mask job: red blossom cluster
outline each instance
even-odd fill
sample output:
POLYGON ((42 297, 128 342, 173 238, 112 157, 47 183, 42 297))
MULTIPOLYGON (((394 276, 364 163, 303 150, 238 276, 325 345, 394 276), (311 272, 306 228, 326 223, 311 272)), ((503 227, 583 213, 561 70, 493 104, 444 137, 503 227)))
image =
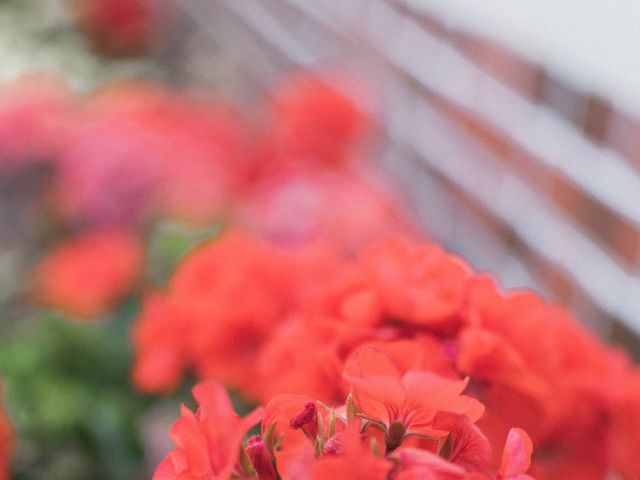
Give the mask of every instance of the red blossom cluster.
POLYGON ((66 232, 42 261, 33 283, 40 300, 69 314, 91 317, 104 313, 128 291, 142 266, 141 234, 147 223, 160 216, 176 216, 199 222, 207 221, 224 210, 247 176, 247 155, 242 155, 246 126, 228 105, 207 98, 201 99, 143 82, 126 82, 110 85, 85 96, 74 93, 60 79, 46 75, 31 75, 0 87, 0 173, 29 168, 33 164, 47 165, 51 178, 43 195, 46 208, 57 222, 56 230, 66 232))
POLYGON ((74 316, 92 317, 103 314, 139 281, 144 258, 143 229, 157 217, 178 217, 205 223, 223 216, 241 225, 200 246, 183 259, 164 288, 148 290, 131 335, 135 349, 134 384, 145 393, 173 391, 191 371, 201 380, 216 381, 265 406, 240 420, 219 383, 203 383, 194 390, 201 409, 195 414, 185 409, 170 433, 177 446, 158 469, 155 479, 261 478, 524 479, 529 478, 599 480, 612 473, 629 480, 640 477, 635 451, 640 443, 640 373, 623 352, 604 346, 566 311, 527 291, 503 292, 490 277, 474 272, 467 263, 436 245, 419 242, 384 178, 364 161, 371 117, 344 92, 355 89, 345 79, 338 90, 316 75, 303 72, 292 77, 257 110, 262 116, 247 121, 226 104, 142 83, 119 83, 82 97, 50 77, 34 77, 0 88, 0 171, 16 170, 37 161, 49 164, 53 178, 45 196, 69 235, 52 249, 37 268, 34 283, 41 301, 74 316), (242 441, 249 430, 261 421, 262 434, 242 441))
MULTIPOLYGON (((515 426, 529 433, 534 446, 531 474, 539 479, 603 479, 610 471, 632 480, 640 474, 635 452, 640 441, 640 372, 622 352, 603 345, 566 311, 527 291, 503 292, 490 277, 475 273, 464 261, 433 244, 398 238, 374 243, 351 261, 318 249, 291 253, 234 231, 194 252, 180 265, 165 292, 150 294, 134 327, 133 338, 136 355, 134 383, 145 392, 161 392, 174 388, 188 369, 203 379, 217 379, 247 397, 272 406, 279 396, 313 399, 322 418, 343 403, 350 392, 361 436, 343 448, 362 460, 322 455, 328 438, 311 435, 311 444, 298 451, 266 443, 267 457, 280 468, 301 468, 303 473, 282 478, 313 478, 308 469, 320 464, 381 465, 391 461, 385 475, 396 475, 397 466, 409 461, 397 478, 484 478, 468 472, 502 472, 503 478, 515 478, 526 471, 524 459, 513 469, 487 453, 507 447, 505 464, 511 466, 513 441, 527 452, 525 437, 515 426), (404 439, 434 436, 433 430, 444 431, 436 450, 412 450, 404 439), (432 472, 434 467, 446 469, 432 477, 407 472, 432 472), (299 465, 297 454, 316 459, 299 465), (379 430, 375 446, 366 439, 379 430)), ((180 448, 170 462, 176 472, 163 478, 187 478, 191 463, 176 460, 197 451, 212 451, 183 439, 178 427, 172 434, 180 448)), ((226 459, 225 468, 236 468, 237 455, 226 459)), ((214 469, 211 478, 228 478, 214 469)))
POLYGON ((467 385, 467 380, 452 380, 424 370, 411 369, 404 372, 381 349, 364 345, 348 360, 344 377, 352 389, 344 405, 331 406, 305 395, 281 394, 242 418, 235 413, 223 387, 214 381, 199 384, 193 390, 200 407, 195 414, 184 407, 170 434, 177 448, 166 457, 155 473, 153 480, 219 479, 306 480, 350 480, 354 479, 381 480, 389 479, 414 480, 429 478, 446 480, 465 479, 533 480, 525 472, 529 469, 532 449, 531 441, 523 429, 510 429, 497 471, 492 466, 491 444, 474 423, 482 414, 484 407, 480 402, 461 393, 467 385), (260 421, 261 433, 241 442, 249 430, 260 421))
POLYGON ((44 75, 27 76, 0 87, 0 172, 23 169, 37 162, 48 165, 52 178, 44 196, 48 207, 66 235, 43 260, 34 283, 39 300, 68 314, 90 318, 104 313, 127 293, 140 273, 142 253, 140 241, 147 225, 158 218, 179 218, 195 224, 209 224, 219 218, 229 218, 262 236, 288 246, 327 242, 344 254, 356 251, 371 240, 394 231, 412 232, 387 179, 363 160, 367 136, 372 128, 372 119, 352 98, 314 73, 299 73, 286 80, 260 107, 242 117, 231 105, 205 95, 181 93, 146 82, 119 82, 84 95, 73 93, 61 79, 44 75), (117 246, 101 248, 117 237, 117 246), (93 281, 84 283, 90 269, 93 281))

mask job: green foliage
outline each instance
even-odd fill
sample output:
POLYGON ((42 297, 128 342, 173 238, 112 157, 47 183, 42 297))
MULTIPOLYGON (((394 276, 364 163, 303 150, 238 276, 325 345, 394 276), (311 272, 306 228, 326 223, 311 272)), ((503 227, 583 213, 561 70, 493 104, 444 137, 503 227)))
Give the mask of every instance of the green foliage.
POLYGON ((149 242, 149 257, 150 261, 147 267, 148 274, 151 280, 159 285, 165 284, 172 271, 181 258, 199 244, 216 237, 224 230, 224 221, 218 221, 212 225, 200 227, 187 226, 179 222, 162 222, 153 226, 149 242))
MULTIPOLYGON (((165 442, 168 449, 168 427, 179 415, 179 402, 195 407, 190 392, 193 380, 184 381, 182 389, 170 398, 149 397, 136 393, 130 382, 132 355, 129 337, 131 325, 138 311, 138 301, 131 297, 115 314, 97 321, 81 322, 45 312, 33 313, 31 308, 21 309, 0 320, 0 380, 4 385, 6 405, 18 437, 18 447, 14 461, 14 480, 146 480, 159 460, 151 445, 165 442)), ((204 228, 189 228, 177 223, 157 224, 151 232, 146 277, 157 285, 164 285, 178 261, 195 246, 218 235, 224 226, 220 223, 204 228)), ((234 402, 240 412, 246 412, 251 407, 234 395, 234 402)), ((2 305, 6 313, 11 310, 2 305)))
POLYGON ((134 393, 129 383, 131 355, 127 332, 136 307, 130 304, 115 317, 92 323, 80 323, 53 317, 28 321, 0 340, 0 374, 6 381, 7 405, 19 436, 19 444, 15 464, 15 480, 82 480, 91 479, 117 480, 142 478, 143 449, 139 433, 139 420, 153 401, 134 393))

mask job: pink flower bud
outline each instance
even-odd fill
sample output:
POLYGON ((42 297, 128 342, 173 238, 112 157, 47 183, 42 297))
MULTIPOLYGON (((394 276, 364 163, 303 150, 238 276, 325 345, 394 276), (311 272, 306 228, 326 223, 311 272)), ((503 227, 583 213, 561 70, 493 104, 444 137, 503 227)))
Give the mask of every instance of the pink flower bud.
POLYGON ((262 438, 258 435, 254 435, 247 440, 246 451, 260 480, 277 480, 277 475, 271 455, 266 446, 262 438))

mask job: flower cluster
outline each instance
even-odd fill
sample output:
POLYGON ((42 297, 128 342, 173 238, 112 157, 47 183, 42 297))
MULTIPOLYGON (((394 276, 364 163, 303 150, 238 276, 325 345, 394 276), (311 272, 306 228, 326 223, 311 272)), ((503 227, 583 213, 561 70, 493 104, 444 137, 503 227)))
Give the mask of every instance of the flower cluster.
POLYGON ((204 244, 188 255, 178 267, 165 291, 150 291, 146 296, 139 319, 133 327, 133 339, 137 354, 134 366, 134 381, 139 388, 148 392, 159 392, 173 390, 187 369, 194 369, 202 378, 217 378, 255 398, 260 396, 259 384, 252 375, 246 375, 254 368, 256 355, 269 339, 280 319, 290 314, 320 283, 322 278, 332 275, 333 255, 325 250, 294 252, 278 247, 239 231, 228 232, 220 239, 204 244))
MULTIPOLYGON (((189 372, 204 381, 193 390, 201 409, 194 413, 185 408, 170 433, 177 447, 157 469, 155 480, 232 478, 287 479, 327 478, 515 480, 573 478, 599 480, 611 474, 630 480, 640 477, 635 451, 640 443, 640 372, 623 352, 603 345, 566 311, 527 291, 503 291, 491 277, 475 272, 466 262, 434 244, 419 241, 384 177, 365 162, 371 118, 345 91, 358 90, 345 78, 338 90, 313 73, 298 73, 273 92, 249 122, 227 104, 142 83, 118 83, 82 97, 51 77, 30 77, 0 88, 0 173, 45 163, 52 177, 45 195, 66 238, 49 251, 36 270, 34 287, 41 302, 75 316, 94 317, 105 313, 141 281, 146 227, 157 218, 176 217, 205 225, 224 217, 236 225, 217 238, 204 243, 184 257, 164 287, 147 289, 131 335, 135 353, 132 381, 146 394, 174 391, 189 372), (234 389, 245 401, 264 404, 243 419, 235 415, 224 388, 234 389), (242 440, 260 422, 261 433, 242 440)), ((11 442, 4 440, 5 422, 0 416, 0 463, 11 442)))
MULTIPOLYGON (((540 479, 575 478, 601 480, 611 471, 630 479, 640 474, 633 454, 640 438, 640 373, 622 352, 604 346, 563 309, 547 303, 529 291, 502 292, 491 278, 474 272, 464 261, 433 244, 398 238, 375 243, 350 260, 318 250, 286 254, 237 231, 197 250, 180 265, 165 293, 150 295, 134 328, 135 365, 134 381, 144 391, 163 391, 175 387, 185 369, 194 370, 201 379, 217 379, 251 399, 270 404, 280 395, 301 395, 326 405, 341 405, 349 391, 359 419, 381 434, 376 444, 396 462, 423 462, 431 454, 398 448, 408 446, 404 439, 437 437, 435 430, 444 430, 464 444, 440 445, 440 452, 471 448, 474 455, 461 454, 455 468, 446 463, 450 476, 486 457, 487 445, 497 451, 523 435, 510 429, 520 427, 530 435, 534 446, 531 474, 540 479)), ((505 466, 501 478, 515 478, 525 470, 505 466)), ((487 464, 497 472, 498 465, 494 459, 487 464)), ((422 463, 406 471, 421 471, 422 463)), ((398 478, 411 478, 407 472, 398 474, 398 478)))
POLYGON ((46 165, 50 180, 43 196, 57 223, 56 230, 66 232, 64 241, 44 258, 35 283, 38 298, 68 314, 91 317, 104 313, 127 292, 141 267, 139 245, 146 226, 158 218, 178 218, 191 224, 204 225, 227 217, 280 244, 295 247, 312 243, 330 243, 338 250, 348 253, 357 251, 362 245, 395 231, 414 234, 387 179, 362 159, 373 120, 356 101, 315 74, 298 72, 286 81, 245 119, 231 105, 205 95, 179 93, 147 82, 122 82, 109 85, 87 95, 78 95, 55 76, 31 75, 0 87, 0 172, 18 171, 39 164, 46 165), (128 239, 129 247, 105 249, 86 246, 94 239, 115 237, 128 239), (76 288, 83 281, 88 268, 94 268, 94 287, 90 293, 76 288), (104 267, 112 259, 128 274, 119 276, 104 267))
POLYGON ((46 215, 54 220, 53 232, 65 232, 63 240, 43 260, 35 282, 37 297, 67 313, 88 316, 104 313, 113 302, 120 299, 141 271, 140 235, 147 223, 158 217, 175 216, 199 222, 209 221, 223 210, 246 176, 243 151, 244 125, 229 106, 209 99, 198 99, 146 83, 124 82, 111 85, 85 96, 74 93, 59 78, 43 75, 31 75, 0 87, 0 173, 27 170, 35 165, 43 165, 50 174, 42 196, 46 215), (91 284, 79 289, 93 268, 91 284))
POLYGON ((155 473, 154 480, 176 480, 190 478, 249 478, 265 480, 326 479, 416 480, 420 479, 533 480, 525 472, 529 469, 532 446, 528 434, 516 427, 509 431, 500 462, 495 462, 489 441, 474 423, 483 414, 484 406, 473 398, 462 394, 469 379, 452 379, 419 369, 412 368, 403 372, 400 365, 378 347, 366 345, 356 351, 347 363, 344 378, 351 390, 345 404, 331 406, 305 395, 282 394, 271 399, 264 408, 259 407, 242 419, 235 413, 223 387, 212 380, 195 386, 193 393, 200 406, 195 414, 183 406, 180 419, 172 426, 170 434, 177 448, 166 457, 155 473), (248 431, 260 421, 260 433, 240 442, 248 431))

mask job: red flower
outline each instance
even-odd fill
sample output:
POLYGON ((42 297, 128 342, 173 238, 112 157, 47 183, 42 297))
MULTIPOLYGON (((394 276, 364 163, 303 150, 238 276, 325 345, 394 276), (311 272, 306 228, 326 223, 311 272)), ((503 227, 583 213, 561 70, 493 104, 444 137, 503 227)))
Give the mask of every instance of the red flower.
POLYGON ((612 462, 616 470, 625 478, 633 479, 640 478, 640 463, 638 459, 637 449, 640 444, 640 373, 637 371, 618 382, 614 390, 614 396, 612 414, 612 431, 609 441, 612 448, 612 462))
POLYGON ((510 430, 503 453, 501 466, 497 474, 493 474, 488 467, 489 446, 487 441, 479 431, 472 433, 464 423, 459 423, 452 432, 452 451, 448 452, 449 460, 428 450, 402 447, 394 455, 398 461, 398 472, 393 480, 418 480, 422 479, 449 480, 534 480, 530 476, 525 474, 531 463, 532 444, 527 434, 520 429, 515 428, 510 430))
POLYGON ((97 49, 105 53, 113 55, 127 55, 145 53, 152 45, 153 41, 158 40, 162 32, 167 26, 170 12, 167 0, 80 0, 73 3, 73 12, 80 28, 89 38, 97 49))
POLYGON ((230 231, 192 251, 177 268, 170 282, 165 301, 148 300, 158 305, 143 309, 141 318, 134 328, 135 334, 133 338, 137 360, 136 377, 143 389, 154 386, 164 391, 172 382, 165 381, 183 368, 194 368, 201 379, 215 379, 240 390, 247 396, 258 398, 265 383, 271 381, 271 377, 260 378, 264 365, 256 365, 256 359, 266 342, 272 338, 278 325, 295 309, 331 268, 334 258, 307 252, 291 253, 268 244, 239 231, 230 231), (163 374, 159 366, 169 361, 172 374, 163 374), (157 371, 158 379, 148 378, 157 371))
POLYGON ((0 172, 33 161, 53 161, 66 140, 71 125, 75 107, 73 94, 62 78, 50 75, 32 74, 20 77, 8 84, 0 85, 0 172))
POLYGON ((73 138, 66 144, 61 158, 56 199, 59 207, 76 221, 101 225, 135 225, 152 215, 163 214, 199 221, 209 220, 223 210, 245 179, 246 167, 240 154, 244 131, 242 123, 229 107, 211 101, 186 97, 150 84, 129 82, 114 84, 94 94, 85 105, 83 122, 76 127, 73 138))
POLYGON ((144 256, 143 249, 137 238, 126 232, 120 231, 101 231, 81 235, 65 241, 49 252, 39 265, 35 274, 36 295, 46 305, 60 310, 68 315, 86 318, 93 318, 107 313, 110 307, 130 291, 141 270, 144 256))
POLYGON ((305 441, 305 435, 313 435, 313 440, 318 433, 317 407, 312 397, 304 395, 282 394, 274 397, 266 404, 264 418, 262 424, 262 437, 270 437, 268 448, 282 450, 292 450, 298 444, 305 441), (306 422, 300 423, 300 413, 309 410, 309 405, 313 405, 316 415, 307 415, 306 422), (312 432, 307 428, 303 430, 303 426, 308 427, 310 424, 312 432), (291 427, 293 422, 297 428, 291 427), (297 418, 298 422, 293 421, 297 418))
POLYGON ((137 320, 132 327, 132 341, 135 348, 135 357, 132 374, 134 383, 137 388, 146 393, 169 392, 176 388, 190 362, 188 336, 190 325, 188 320, 167 296, 156 293, 150 293, 145 296, 142 306, 142 310, 137 320))
POLYGON ((386 314, 394 320, 446 331, 456 326, 456 315, 462 307, 471 273, 469 266, 459 258, 447 253, 436 244, 416 244, 399 239, 379 243, 364 251, 360 260, 365 271, 369 274, 382 302, 386 314))
POLYGON ((433 422, 438 412, 449 412, 468 416, 471 421, 476 421, 484 411, 483 405, 473 398, 461 395, 469 380, 451 380, 430 372, 414 370, 401 374, 396 365, 381 351, 373 347, 363 347, 354 354, 345 367, 345 378, 351 386, 353 396, 360 415, 366 420, 384 429, 387 450, 391 451, 398 447, 407 436, 415 436, 429 438, 434 435, 433 422))
POLYGON ((177 448, 167 455, 154 474, 153 480, 228 480, 236 468, 241 448, 241 441, 248 431, 261 420, 263 411, 260 407, 242 418, 236 414, 224 388, 213 381, 198 384, 192 391, 200 406, 195 414, 183 406, 181 410, 181 417, 171 428, 170 435, 177 448))
POLYGON ((343 165, 349 157, 349 151, 355 146, 361 147, 363 138, 371 126, 371 120, 365 110, 370 106, 359 104, 357 100, 369 100, 362 98, 363 86, 355 84, 353 80, 334 71, 332 77, 305 72, 301 72, 287 78, 284 84, 274 92, 271 104, 272 110, 272 118, 269 127, 276 144, 276 148, 281 158, 297 161, 316 162, 327 165, 343 165))
POLYGON ((434 419, 433 428, 447 433, 444 442, 440 443, 439 453, 450 462, 461 466, 468 472, 488 473, 490 469, 492 449, 488 439, 482 432, 468 417, 447 412, 439 412, 434 419))
POLYGON ((258 435, 254 435, 248 439, 246 449, 248 458, 257 474, 257 478, 261 480, 278 480, 278 475, 276 471, 273 459, 269 450, 263 439, 258 435))
POLYGON ((442 457, 430 451, 416 448, 404 447, 398 450, 395 455, 398 459, 399 469, 393 480, 420 480, 424 479, 441 480, 462 480, 467 479, 467 472, 460 466, 448 461, 442 457))
POLYGON ((279 394, 287 393, 308 395, 326 402, 333 403, 344 399, 341 377, 342 363, 336 348, 338 334, 332 326, 321 326, 309 325, 295 316, 279 326, 259 354, 256 366, 257 376, 261 383, 260 398, 265 401, 279 394), (289 367, 295 364, 295 368, 289 367))
POLYGON ((372 171, 359 171, 343 169, 338 171, 317 168, 304 170, 300 169, 280 175, 266 175, 265 179, 255 184, 246 197, 242 199, 241 213, 243 220, 261 235, 285 246, 294 247, 315 242, 324 242, 349 255, 357 254, 363 247, 392 234, 417 235, 404 213, 405 209, 396 192, 379 176, 375 176, 372 171))
POLYGON ((228 232, 223 236, 199 248, 190 254, 177 269, 169 286, 170 296, 191 325, 188 335, 189 352, 201 378, 214 378, 240 389, 246 394, 255 395, 260 385, 250 374, 255 370, 255 355, 270 336, 275 325, 295 303, 296 287, 290 283, 290 269, 283 252, 240 232, 228 232))
MULTIPOLYGON (((491 439, 496 443, 498 438, 503 439, 508 428, 515 423, 523 426, 529 430, 538 433, 546 420, 550 417, 556 394, 546 378, 542 377, 529 367, 518 350, 497 332, 479 328, 466 328, 461 331, 459 337, 457 363, 459 370, 477 381, 480 386, 480 398, 489 406, 486 417, 480 422, 485 425, 499 419, 501 432, 491 439)), ((491 433, 494 428, 488 428, 491 433)))
POLYGON ((338 436, 339 446, 336 453, 323 455, 311 465, 311 475, 307 477, 296 477, 301 480, 308 478, 315 480, 386 480, 392 467, 392 462, 374 455, 361 438, 357 424, 353 424, 338 436))
POLYGON ((563 309, 549 304, 531 292, 521 291, 502 293, 492 279, 480 277, 471 281, 464 314, 465 322, 471 326, 462 330, 459 337, 457 363, 461 371, 475 379, 479 398, 487 407, 487 415, 480 420, 479 425, 494 444, 503 441, 511 424, 521 425, 531 436, 536 447, 532 471, 537 478, 561 478, 571 475, 594 480, 602 478, 611 467, 611 442, 593 443, 592 438, 608 438, 610 434, 613 385, 624 383, 629 369, 628 360, 616 351, 608 350, 563 309))
POLYGON ((506 480, 532 480, 531 476, 525 475, 531 464, 531 456, 533 449, 531 440, 526 432, 518 428, 512 428, 508 434, 498 475, 498 478, 506 480))

